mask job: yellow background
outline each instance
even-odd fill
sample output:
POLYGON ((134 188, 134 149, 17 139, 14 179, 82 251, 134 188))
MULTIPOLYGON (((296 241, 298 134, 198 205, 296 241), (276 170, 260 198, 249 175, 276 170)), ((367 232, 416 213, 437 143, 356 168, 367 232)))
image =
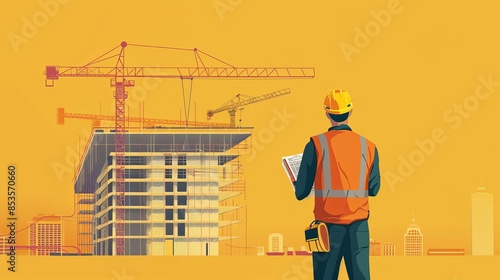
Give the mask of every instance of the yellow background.
MULTIPOLYGON (((44 65, 83 65, 124 40, 130 43, 197 48, 237 66, 310 66, 316 69, 315 79, 273 80, 194 80, 193 99, 197 105, 197 120, 204 120, 206 110, 216 108, 237 94, 258 95, 289 87, 293 94, 248 106, 243 112, 242 125, 255 127, 253 141, 261 145, 243 159, 247 186, 249 247, 267 246, 267 234, 278 232, 284 234, 284 244, 298 249, 302 245, 303 229, 312 219, 312 200, 297 202, 280 164, 281 156, 301 152, 310 136, 325 131, 329 125, 322 110, 322 99, 332 88, 345 88, 352 94, 355 104, 350 126, 378 145, 383 183, 379 195, 371 201, 370 229, 372 238, 378 241, 396 243, 398 255, 403 252, 403 236, 414 214, 424 234, 424 248, 464 248, 470 255, 471 225, 470 195, 482 184, 499 200, 500 136, 498 130, 500 87, 496 86, 490 96, 456 126, 442 116, 472 96, 481 76, 500 81, 499 1, 484 1, 474 4, 470 1, 399 1, 399 13, 392 14, 388 24, 375 31, 364 46, 355 44, 356 28, 363 30, 375 22, 373 12, 387 10, 388 0, 367 3, 338 1, 212 1, 72 1, 58 5, 58 10, 26 37, 22 27, 44 11, 38 1, 0 1, 1 123, 0 167, 7 170, 7 164, 14 163, 18 169, 18 227, 26 227, 36 214, 71 215, 73 208, 72 171, 57 175, 52 165, 61 164, 69 170, 80 143, 87 137, 91 126, 89 121, 68 120, 63 127, 55 124, 55 108, 64 107, 68 112, 113 114, 112 90, 107 79, 61 79, 53 89, 44 87, 44 65), (397 174, 402 157, 406 159, 418 148, 415 142, 430 137, 434 129, 442 129, 446 137, 410 176, 402 176, 405 182, 389 183, 387 173, 397 174), (294 115, 282 130, 272 129, 271 121, 276 117, 276 110, 294 115), (344 42, 358 48, 357 52, 347 57, 340 48, 344 42), (12 34, 23 37, 23 43, 16 45, 11 42, 12 34), (222 12, 214 7, 218 2, 232 8, 222 12)), ((178 79, 160 81, 143 96, 131 89, 130 115, 139 115, 138 103, 144 101, 147 117, 178 119, 182 103, 181 85, 178 79)), ((273 272, 273 263, 250 258, 216 273, 205 260, 190 258, 188 262, 194 266, 199 262, 208 278, 239 279, 235 273, 262 269, 260 274, 243 274, 240 279, 274 279, 299 259, 294 260, 273 272)), ((18 279, 28 279, 31 268, 57 269, 62 278, 85 271, 83 275, 97 279, 113 279, 112 272, 96 268, 95 275, 78 260, 40 259, 24 257, 18 263, 18 279)), ((127 48, 127 65, 191 66, 195 63, 192 55, 127 48)), ((373 268, 379 275, 376 279, 390 279, 412 267, 407 259, 397 259, 403 266, 392 260, 390 271, 373 268)), ((137 279, 151 279, 156 273, 152 267, 146 272, 138 268, 145 258, 127 258, 127 265, 137 279)), ((484 279, 495 279, 494 268, 482 265, 476 258, 471 264, 455 266, 465 271, 483 270, 484 279)), ((496 254, 500 254, 500 208, 496 202, 495 214, 496 254)), ((168 271, 178 279, 192 266, 178 266, 168 271)), ((65 245, 75 245, 75 229, 70 227, 65 237, 65 245)), ((121 270, 121 264, 108 258, 98 258, 100 267, 109 260, 111 267, 121 270)), ((438 279, 453 279, 461 274, 433 274, 438 279)), ((218 122, 228 122, 227 113, 220 113, 212 119, 218 122)), ((27 231, 18 234, 19 242, 28 245, 27 231)), ((439 268, 437 260, 425 260, 424 266, 439 268)), ((6 205, 5 191, 0 191, 0 205, 6 205)), ((215 268, 228 259, 211 259, 215 268)), ((372 265, 384 266, 385 259, 379 258, 372 265)), ((0 221, 5 221, 6 209, 0 209, 0 221)), ((497 257, 487 259, 486 263, 500 263, 497 257)), ((3 264, 0 275, 10 277, 3 264)), ((1 186, 6 186, 6 176, 1 176, 1 186)), ((255 249, 250 249, 248 254, 255 255, 255 249)), ((93 261, 85 259, 90 268, 93 261)), ((7 233, 2 225, 0 234, 7 233)))

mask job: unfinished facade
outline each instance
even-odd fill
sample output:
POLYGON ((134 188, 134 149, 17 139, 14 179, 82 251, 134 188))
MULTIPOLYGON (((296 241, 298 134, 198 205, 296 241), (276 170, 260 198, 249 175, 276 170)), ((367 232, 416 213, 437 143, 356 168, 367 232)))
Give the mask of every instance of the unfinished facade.
POLYGON ((116 238, 124 238, 126 255, 216 255, 233 253, 232 248, 245 248, 245 240, 241 240, 235 245, 232 238, 245 237, 246 227, 245 218, 246 212, 244 201, 245 189, 239 158, 246 148, 250 132, 239 129, 187 129, 156 128, 130 131, 126 135, 125 172, 125 237, 116 237, 116 206, 114 136, 113 130, 96 129, 91 137, 75 178, 75 192, 77 196, 77 208, 79 227, 79 242, 81 251, 91 251, 95 255, 116 255, 116 238))

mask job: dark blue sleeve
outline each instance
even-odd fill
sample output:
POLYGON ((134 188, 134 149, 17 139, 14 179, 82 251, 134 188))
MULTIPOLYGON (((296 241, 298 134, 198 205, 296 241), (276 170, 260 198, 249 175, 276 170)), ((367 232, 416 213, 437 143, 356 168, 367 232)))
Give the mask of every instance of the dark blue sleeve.
POLYGON ((317 158, 314 143, 311 139, 306 145, 304 149, 302 160, 300 166, 297 181, 293 184, 295 184, 295 194, 297 199, 300 200, 304 199, 309 196, 310 193, 313 186, 316 173, 317 158))
POLYGON ((375 150, 374 159, 369 176, 369 196, 376 196, 379 191, 380 187, 380 179, 379 160, 378 151, 376 147, 375 150))

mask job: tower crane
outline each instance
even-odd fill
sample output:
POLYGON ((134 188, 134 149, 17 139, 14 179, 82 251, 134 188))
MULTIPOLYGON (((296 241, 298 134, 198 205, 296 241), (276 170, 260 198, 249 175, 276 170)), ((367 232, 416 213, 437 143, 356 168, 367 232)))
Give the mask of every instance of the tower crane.
POLYGON ((302 78, 313 78, 315 74, 315 69, 311 67, 236 67, 196 48, 192 49, 138 44, 129 44, 124 41, 117 46, 93 60, 82 66, 65 66, 49 65, 45 67, 45 86, 53 87, 55 81, 61 78, 105 78, 110 79, 110 86, 114 88, 115 110, 115 188, 116 195, 115 204, 116 208, 115 225, 115 255, 125 255, 125 213, 124 209, 125 203, 125 147, 126 143, 125 132, 125 105, 128 94, 126 88, 135 86, 134 78, 177 78, 181 80, 184 97, 184 79, 190 80, 191 84, 190 97, 194 78, 214 79, 250 79, 254 78, 265 79, 302 78), (160 67, 156 66, 129 66, 125 64, 125 51, 127 47, 170 50, 192 52, 197 66, 160 67), (207 66, 202 57, 217 61, 223 66, 207 66), (111 66, 98 66, 102 61, 115 61, 111 66))
MULTIPOLYGON (((186 125, 200 127, 230 127, 230 123, 220 123, 187 121, 166 119, 147 118, 135 117, 126 117, 124 121, 138 123, 143 123, 145 127, 152 127, 156 125, 162 124, 171 125, 186 125)), ((91 120, 94 127, 100 126, 100 121, 115 121, 115 116, 108 115, 94 114, 89 114, 73 113, 65 112, 64 108, 57 108, 57 114, 56 123, 59 125, 64 125, 66 118, 91 120)))
POLYGON ((238 109, 243 110, 240 107, 258 102, 277 97, 285 95, 291 93, 290 88, 284 89, 255 97, 238 94, 233 98, 218 108, 213 110, 207 110, 207 119, 210 120, 213 115, 220 112, 224 111, 228 111, 230 118, 230 127, 236 127, 235 120, 235 116, 238 109))

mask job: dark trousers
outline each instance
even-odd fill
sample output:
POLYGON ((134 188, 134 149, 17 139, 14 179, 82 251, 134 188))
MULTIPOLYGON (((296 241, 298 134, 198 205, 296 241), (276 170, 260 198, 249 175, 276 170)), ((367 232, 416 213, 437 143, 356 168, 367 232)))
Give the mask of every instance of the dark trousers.
POLYGON ((366 280, 370 279, 369 264, 369 237, 368 220, 357 221, 349 225, 326 224, 329 232, 330 246, 330 251, 326 253, 313 253, 314 280, 329 280, 338 279, 339 270, 342 257, 344 257, 347 272, 350 280, 366 280))

